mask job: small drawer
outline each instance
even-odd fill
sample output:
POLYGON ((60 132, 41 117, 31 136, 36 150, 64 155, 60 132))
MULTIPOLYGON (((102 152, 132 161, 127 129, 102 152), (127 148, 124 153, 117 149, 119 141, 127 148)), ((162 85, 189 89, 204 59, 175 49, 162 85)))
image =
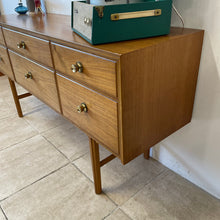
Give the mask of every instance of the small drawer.
POLYGON ((16 81, 31 93, 37 97, 57 111, 60 112, 60 108, 58 98, 55 76, 54 72, 50 70, 19 55, 11 51, 9 51, 9 53, 14 71, 16 81))
POLYGON ((18 32, 3 28, 3 31, 5 38, 6 43, 8 48, 24 56, 39 62, 50 67, 53 67, 52 62, 52 60, 49 45, 49 41, 43 40, 39 38, 34 37, 18 32))
POLYGON ((0 28, 0 45, 4 45, 5 47, 5 44, 2 30, 1 25, 0 28))
POLYGON ((60 94, 61 104, 64 116, 69 119, 90 136, 109 148, 115 153, 118 154, 118 134, 117 111, 117 102, 116 102, 80 85, 77 83, 62 76, 58 74, 57 76, 59 93, 60 94), (87 107, 87 112, 85 111, 87 107))
POLYGON ((13 73, 11 67, 11 66, 8 55, 7 50, 5 47, 1 46, 0 47, 0 72, 6 75, 12 79, 14 79, 13 73))
POLYGON ((106 94, 113 97, 116 97, 116 62, 86 53, 67 47, 52 43, 52 52, 54 61, 55 69, 73 79, 93 89, 106 94), (80 63, 83 66, 80 69, 80 63))

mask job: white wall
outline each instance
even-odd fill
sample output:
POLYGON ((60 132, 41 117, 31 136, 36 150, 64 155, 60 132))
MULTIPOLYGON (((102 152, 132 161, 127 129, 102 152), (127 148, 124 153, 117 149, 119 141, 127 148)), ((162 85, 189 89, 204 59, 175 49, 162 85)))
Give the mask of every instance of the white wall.
MULTIPOLYGON (((197 89, 192 122, 154 147, 151 153, 155 159, 157 159, 166 166, 183 176, 220 199, 220 12, 220 0, 173 0, 176 6, 184 17, 185 21, 186 27, 198 28, 205 29, 205 34, 204 45, 201 63, 197 89)), ((46 0, 47 11, 54 13, 70 14, 70 0, 46 0)), ((2 4, 4 13, 14 13, 13 9, 17 4, 17 0, 4 0, 0 0, 2 4)), ((177 16, 173 15, 172 20, 172 24, 177 26, 181 25, 177 16)))
POLYGON ((10 3, 9 0, 0 0, 0 8, 1 14, 11 14, 15 13, 14 9, 18 4, 18 0, 10 0, 10 3))
POLYGON ((45 2, 47 9, 48 12, 51 13, 65 14, 70 15, 71 13, 71 1, 73 0, 46 0, 45 2))
MULTIPOLYGON (((71 1, 73 0, 45 0, 45 3, 48 13, 50 13, 65 14, 70 15, 71 13, 71 1)), ((14 9, 18 4, 18 0, 0 0, 0 5, 1 13, 4 14, 15 14, 14 9)), ((22 0, 23 3, 26 7, 26 0, 22 0)))
MULTIPOLYGON (((186 27, 200 28, 205 30, 205 35, 203 51, 201 62, 196 95, 192 122, 163 141, 152 150, 153 157, 161 162, 166 166, 198 185, 220 199, 220 12, 220 0, 214 0, 210 1, 206 0, 173 0, 176 6, 184 17, 185 21, 186 27)), ((175 25, 181 25, 177 17, 173 15, 172 24, 175 25)))

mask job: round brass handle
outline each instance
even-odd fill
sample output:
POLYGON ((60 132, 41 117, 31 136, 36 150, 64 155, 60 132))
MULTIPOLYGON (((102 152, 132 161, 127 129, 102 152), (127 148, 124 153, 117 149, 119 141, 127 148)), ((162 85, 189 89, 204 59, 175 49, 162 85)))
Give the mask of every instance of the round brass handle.
POLYGON ((82 73, 83 71, 83 66, 81 62, 76 62, 76 64, 72 64, 71 68, 72 72, 75 72, 73 73, 78 72, 82 73))
POLYGON ((27 72, 29 73, 25 74, 25 78, 28 79, 30 78, 31 80, 33 77, 31 72, 27 72))
POLYGON ((88 109, 85 103, 81 103, 77 108, 77 112, 79 113, 84 112, 88 112, 88 109))
POLYGON ((26 49, 26 46, 24 41, 19 42, 21 43, 17 43, 17 48, 20 49, 21 48, 26 49))

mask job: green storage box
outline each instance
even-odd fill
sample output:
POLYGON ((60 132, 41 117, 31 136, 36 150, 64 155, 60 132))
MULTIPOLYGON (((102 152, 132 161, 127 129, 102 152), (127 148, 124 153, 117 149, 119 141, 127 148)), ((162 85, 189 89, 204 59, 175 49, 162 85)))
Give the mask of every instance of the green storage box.
POLYGON ((72 29, 86 40, 92 44, 99 44, 127 40, 156 36, 169 34, 170 30, 171 15, 172 5, 172 0, 143 0, 138 3, 121 4, 113 5, 107 5, 99 6, 88 4, 82 1, 79 2, 75 1, 72 2, 72 29))

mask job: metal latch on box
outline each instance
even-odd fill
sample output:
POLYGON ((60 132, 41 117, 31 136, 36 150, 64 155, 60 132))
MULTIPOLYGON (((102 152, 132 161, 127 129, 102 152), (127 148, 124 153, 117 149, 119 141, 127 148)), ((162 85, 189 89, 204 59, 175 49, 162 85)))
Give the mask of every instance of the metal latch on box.
POLYGON ((138 18, 145 17, 158 16, 162 14, 162 10, 160 9, 157 9, 153 10, 139 11, 135 12, 119 13, 111 14, 111 20, 114 21, 126 19, 138 18))
POLYGON ((95 8, 98 13, 98 15, 101 19, 104 15, 104 11, 103 13, 104 9, 104 6, 96 6, 95 8))

